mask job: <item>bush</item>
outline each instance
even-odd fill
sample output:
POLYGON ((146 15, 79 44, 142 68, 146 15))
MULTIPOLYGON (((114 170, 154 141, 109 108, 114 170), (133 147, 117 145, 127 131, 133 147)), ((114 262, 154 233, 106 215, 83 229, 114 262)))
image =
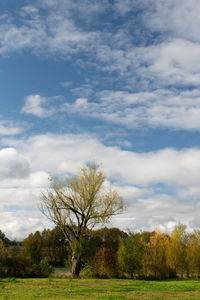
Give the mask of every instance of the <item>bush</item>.
POLYGON ((6 277, 6 282, 15 283, 17 283, 17 281, 15 277, 8 277, 7 279, 6 277))
POLYGON ((32 273, 30 261, 25 257, 19 256, 15 256, 17 257, 11 257, 7 259, 6 263, 7 271, 5 275, 7 276, 5 277, 20 277, 24 278, 31 277, 31 273, 32 273))
POLYGON ((22 256, 17 256, 15 257, 11 257, 6 260, 4 267, 4 273, 2 277, 7 277, 28 278, 38 278, 47 277, 52 273, 53 269, 53 268, 48 262, 46 258, 41 261, 40 264, 32 264, 30 260, 26 257, 22 256))
POLYGON ((46 257, 44 259, 40 261, 40 265, 39 265, 41 269, 42 277, 48 277, 53 271, 53 266, 49 264, 49 263, 46 257))
POLYGON ((95 278, 97 275, 97 273, 94 267, 94 264, 90 263, 92 262, 87 262, 82 269, 80 274, 82 278, 83 277, 90 278, 95 278))

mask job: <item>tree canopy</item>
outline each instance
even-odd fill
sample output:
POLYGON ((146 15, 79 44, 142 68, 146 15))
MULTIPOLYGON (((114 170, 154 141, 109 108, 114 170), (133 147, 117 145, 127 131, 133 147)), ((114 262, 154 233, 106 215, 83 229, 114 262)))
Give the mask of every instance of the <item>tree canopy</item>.
POLYGON ((81 244, 84 237, 98 224, 106 223, 112 216, 120 213, 123 209, 123 199, 116 190, 106 186, 105 181, 105 176, 103 171, 94 163, 85 168, 81 169, 80 175, 76 175, 68 177, 63 180, 51 177, 50 182, 50 188, 42 194, 40 207, 43 214, 49 219, 61 228, 72 250, 72 275, 79 275, 80 269, 79 265, 81 254, 81 244))

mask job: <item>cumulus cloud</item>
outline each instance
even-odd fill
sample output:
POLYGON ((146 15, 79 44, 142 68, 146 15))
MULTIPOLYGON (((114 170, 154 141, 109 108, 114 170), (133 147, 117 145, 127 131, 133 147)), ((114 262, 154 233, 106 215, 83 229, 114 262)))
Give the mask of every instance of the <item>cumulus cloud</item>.
MULTIPOLYGON (((0 56, 26 49, 33 54, 72 60, 84 68, 90 65, 90 69, 97 78, 99 69, 106 76, 98 85, 105 88, 100 92, 94 91, 98 78, 92 81, 95 86, 87 85, 69 91, 75 98, 62 105, 52 103, 52 99, 38 95, 30 95, 26 97, 22 112, 42 118, 58 113, 98 119, 130 129, 142 127, 193 130, 200 130, 200 68, 198 62, 200 58, 199 18, 200 6, 198 0, 188 2, 168 0, 117 0, 112 3, 108 1, 93 1, 93 6, 89 0, 78 1, 64 0, 39 0, 30 5, 24 6, 14 17, 10 14, 0 15, 0 56), (109 14, 109 22, 102 22, 101 16, 109 14), (116 21, 120 14, 121 26, 116 21), (118 90, 111 90, 117 86, 118 90)), ((0 201, 0 228, 13 238, 20 238, 34 230, 41 229, 46 225, 37 209, 37 202, 41 189, 48 187, 48 173, 61 174, 77 173, 86 162, 93 160, 102 163, 109 181, 113 182, 127 201, 129 208, 125 214, 113 219, 113 224, 124 228, 153 230, 157 224, 169 231, 179 220, 194 226, 198 225, 199 197, 200 148, 194 148, 178 150, 169 148, 145 153, 126 151, 114 146, 106 146, 96 138, 87 134, 65 134, 61 135, 45 134, 22 139, 7 138, 4 144, 5 148, 0 151, 0 201)), ((7 122, 0 121, 0 135, 14 135, 21 133, 22 129, 7 122)), ((70 89, 71 82, 62 81, 61 85, 70 89)))
POLYGON ((200 24, 199 16, 200 12, 200 4, 198 0, 192 0, 184 2, 180 0, 172 1, 174 0, 159 0, 153 1, 142 1, 144 5, 148 6, 150 3, 152 6, 152 10, 151 8, 150 13, 146 13, 144 17, 144 21, 148 27, 153 31, 158 31, 164 33, 168 35, 177 36, 190 40, 199 41, 200 39, 198 28, 199 28, 200 24))
POLYGON ((188 1, 176 0, 177 1, 169 0, 115 0, 115 6, 116 10, 119 14, 124 16, 128 13, 133 11, 138 13, 142 15, 142 20, 143 24, 147 29, 157 33, 160 32, 163 34, 163 39, 169 37, 180 37, 186 39, 198 41, 200 37, 198 29, 200 25, 199 15, 200 11, 200 5, 198 0, 192 0, 188 1))
POLYGON ((6 148, 1 150, 0 151, 0 177, 1 179, 12 178, 21 178, 26 177, 29 175, 30 169, 29 164, 26 158, 15 149, 13 148, 6 148))
MULTIPOLYGON (((140 88, 147 89, 169 86, 169 85, 182 88, 188 86, 198 86, 200 81, 199 72, 199 66, 196 62, 199 58, 199 51, 200 43, 177 38, 176 39, 166 40, 159 43, 153 44, 146 46, 138 46, 132 45, 127 48, 129 49, 123 49, 112 48, 108 45, 99 46, 96 51, 96 57, 98 60, 96 67, 112 74, 114 71, 117 75, 116 79, 122 78, 123 84, 129 89, 138 89, 138 83, 140 88)), ((112 78, 114 81, 114 76, 112 78)))
POLYGON ((24 178, 25 177, 10 178, 12 177, 2 179, 0 183, 0 188, 5 189, 14 188, 18 187, 26 190, 31 190, 36 189, 40 190, 45 187, 48 187, 49 183, 48 177, 49 179, 49 175, 47 172, 43 171, 37 171, 35 172, 30 170, 30 173, 24 178))
POLYGON ((157 82, 163 85, 186 86, 188 85, 193 86, 191 85, 197 86, 200 81, 200 77, 199 73, 200 69, 198 64, 195 62, 199 61, 199 56, 200 44, 195 42, 188 41, 180 39, 176 39, 169 42, 165 42, 159 45, 150 47, 151 53, 150 55, 146 54, 146 59, 148 62, 148 66, 142 69, 147 77, 154 76, 157 82))
POLYGON ((48 188, 48 174, 66 175, 79 173, 81 167, 85 165, 88 161, 95 160, 100 163, 104 170, 108 181, 113 183, 114 188, 117 188, 125 200, 127 209, 124 214, 112 219, 112 225, 125 229, 137 230, 142 229, 153 230, 157 224, 164 230, 170 230, 179 221, 190 225, 195 223, 200 208, 199 200, 200 192, 198 187, 200 182, 199 176, 200 170, 200 149, 193 148, 184 150, 168 149, 144 153, 122 150, 118 147, 105 146, 94 136, 69 134, 58 135, 54 134, 44 134, 21 140, 14 140, 10 138, 5 141, 6 145, 15 145, 17 150, 3 149, 2 161, 1 166, 11 165, 9 172, 3 168, 1 169, 2 179, 0 185, 1 193, 0 200, 0 208, 2 217, 0 223, 0 228, 11 236, 23 238, 26 233, 20 224, 27 224, 27 233, 48 226, 37 209, 39 199, 42 190, 48 188), (25 176, 17 165, 9 162, 14 160, 10 156, 22 161, 23 166, 24 160, 29 162, 30 173, 24 178, 13 178, 13 169, 17 170, 16 176, 25 176))
POLYGON ((22 112, 25 113, 34 115, 41 118, 46 117, 48 117, 53 114, 54 110, 51 106, 50 108, 48 104, 48 99, 39 95, 30 95, 25 98, 25 104, 22 108, 22 112))
POLYGON ((41 189, 31 188, 27 186, 26 188, 20 187, 21 186, 18 186, 10 188, 1 187, 1 192, 0 199, 2 208, 3 208, 8 211, 18 211, 22 210, 31 209, 35 210, 37 207, 39 197, 41 194, 41 189))
MULTIPOLYGON (((97 139, 86 134, 66 134, 62 135, 46 134, 32 137, 26 140, 19 140, 18 142, 10 140, 10 145, 15 144, 18 150, 30 163, 32 171, 36 172, 41 171, 53 173, 76 173, 87 161, 96 160, 102 163, 108 176, 123 183, 144 185, 157 184, 161 183, 169 185, 177 185, 182 186, 199 184, 200 180, 198 175, 200 172, 200 150, 197 148, 179 150, 173 149, 163 149, 158 151, 139 153, 122 150, 118 147, 105 146, 97 139)), ((5 143, 9 143, 8 139, 5 143)))
POLYGON ((53 226, 47 220, 41 217, 41 213, 38 211, 32 211, 22 210, 17 212, 10 211, 4 212, 6 211, 0 211, 1 215, 0 226, 1 230, 6 233, 7 236, 11 239, 22 240, 26 237, 32 232, 34 232, 37 230, 41 231, 45 228, 50 228, 53 226))
POLYGON ((142 230, 151 231, 155 230, 155 227, 158 226, 165 232, 171 232, 174 226, 181 222, 188 225, 190 228, 196 225, 191 226, 192 222, 196 220, 198 215, 197 210, 199 210, 199 206, 196 202, 192 201, 183 202, 181 198, 171 197, 165 194, 157 196, 156 194, 153 194, 152 197, 140 198, 137 200, 129 202, 125 213, 119 216, 116 216, 112 221, 112 225, 117 226, 120 224, 120 227, 125 230, 139 231, 142 230))

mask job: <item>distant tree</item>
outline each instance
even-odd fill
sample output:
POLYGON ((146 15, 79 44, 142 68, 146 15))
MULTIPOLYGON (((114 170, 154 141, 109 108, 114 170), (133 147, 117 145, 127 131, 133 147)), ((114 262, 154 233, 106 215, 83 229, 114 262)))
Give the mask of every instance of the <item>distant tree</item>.
POLYGON ((2 240, 0 238, 0 276, 4 276, 5 270, 5 266, 6 260, 8 253, 6 248, 2 240))
POLYGON ((43 247, 41 234, 39 233, 41 232, 37 231, 33 234, 31 233, 24 241, 23 243, 24 253, 30 257, 32 262, 35 263, 39 263, 42 257, 42 247, 43 247))
POLYGON ((109 220, 111 216, 118 214, 123 210, 123 200, 120 196, 117 191, 105 187, 105 177, 103 173, 96 164, 92 164, 87 168, 83 168, 79 176, 73 176, 62 181, 59 179, 51 178, 51 185, 49 190, 42 194, 41 201, 41 210, 43 214, 61 228, 70 247, 72 254, 72 276, 78 276, 80 272, 80 264, 84 240, 90 230, 94 228, 95 225, 104 223, 109 220))
POLYGON ((136 234, 131 234, 130 232, 129 237, 129 238, 124 241, 121 241, 118 251, 118 264, 121 271, 133 277, 133 275, 140 272, 142 268, 142 262, 144 251, 144 244, 142 240, 140 235, 136 234))
POLYGON ((12 243, 11 242, 6 236, 5 233, 3 233, 0 229, 0 238, 6 247, 7 246, 12 243))
POLYGON ((155 231, 151 232, 146 231, 143 231, 138 233, 140 235, 141 239, 145 245, 146 244, 149 242, 150 242, 150 240, 151 236, 155 234, 155 231))
POLYGON ((82 256, 82 262, 83 266, 87 261, 87 263, 92 261, 97 251, 104 246, 106 248, 112 249, 116 252, 117 252, 119 245, 119 244, 121 240, 125 240, 128 236, 129 235, 125 232, 117 228, 109 228, 105 227, 100 229, 91 231, 90 233, 85 239, 82 256))
POLYGON ((161 234, 159 229, 157 226, 156 230, 152 236, 151 234, 150 240, 146 245, 146 247, 144 257, 144 267, 146 274, 148 274, 152 276, 157 279, 163 279, 169 276, 170 269, 167 263, 167 250, 169 246, 170 240, 169 236, 166 234, 162 233, 161 234))
POLYGON ((189 241, 189 236, 187 232, 186 231, 186 225, 180 224, 178 224, 174 229, 172 232, 171 236, 171 240, 168 249, 168 262, 170 267, 174 270, 177 275, 180 274, 182 278, 185 271, 186 273, 188 268, 187 255, 187 248, 189 241))
POLYGON ((4 244, 3 245, 3 241, 0 239, 0 260, 2 263, 5 259, 7 255, 7 250, 4 244))
POLYGON ((106 248, 104 246, 98 250, 95 257, 94 261, 94 265, 96 274, 99 278, 112 278, 117 277, 118 273, 117 262, 117 256, 116 252, 112 249, 106 248))
POLYGON ((100 248, 103 244, 106 248, 114 249, 116 251, 118 250, 119 244, 121 240, 123 241, 127 239, 128 238, 128 234, 118 228, 112 227, 114 228, 109 228, 106 227, 93 231, 92 236, 98 240, 99 242, 99 246, 100 248))
POLYGON ((46 229, 42 231, 41 235, 42 239, 42 246, 43 244, 42 251, 42 256, 48 257, 48 260, 52 263, 56 265, 63 265, 67 255, 68 255, 68 245, 66 242, 64 234, 58 226, 51 230, 50 229, 46 229))
POLYGON ((187 260, 189 268, 189 271, 192 276, 196 275, 197 279, 200 275, 200 230, 196 230, 195 229, 194 234, 193 233, 190 237, 189 243, 187 249, 187 260))

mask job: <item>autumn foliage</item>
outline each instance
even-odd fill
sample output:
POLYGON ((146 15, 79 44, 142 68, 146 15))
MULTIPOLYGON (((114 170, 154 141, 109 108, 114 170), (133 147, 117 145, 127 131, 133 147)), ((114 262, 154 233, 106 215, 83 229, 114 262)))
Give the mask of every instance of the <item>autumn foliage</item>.
MULTIPOLYGON (((126 233, 116 228, 103 228, 91 231, 89 235, 82 242, 80 262, 81 271, 80 276, 86 277, 109 278, 115 278, 119 277, 123 278, 160 279, 179 277, 195 277, 199 278, 200 274, 200 229, 188 234, 186 226, 182 224, 178 224, 173 230, 171 234, 163 233, 158 227, 152 232, 140 232, 136 233, 130 232, 126 233)), ((64 260, 72 258, 69 246, 66 242, 64 237, 58 227, 51 230, 46 230, 29 235, 24 241, 22 245, 15 248, 12 243, 8 244, 0 239, 0 277, 10 276, 21 277, 40 277, 47 276, 52 270, 52 265, 62 264, 64 260)))
POLYGON ((111 278, 116 277, 118 273, 117 262, 117 256, 116 252, 112 249, 106 248, 104 246, 98 250, 95 256, 94 262, 94 266, 97 277, 102 278, 111 278))

